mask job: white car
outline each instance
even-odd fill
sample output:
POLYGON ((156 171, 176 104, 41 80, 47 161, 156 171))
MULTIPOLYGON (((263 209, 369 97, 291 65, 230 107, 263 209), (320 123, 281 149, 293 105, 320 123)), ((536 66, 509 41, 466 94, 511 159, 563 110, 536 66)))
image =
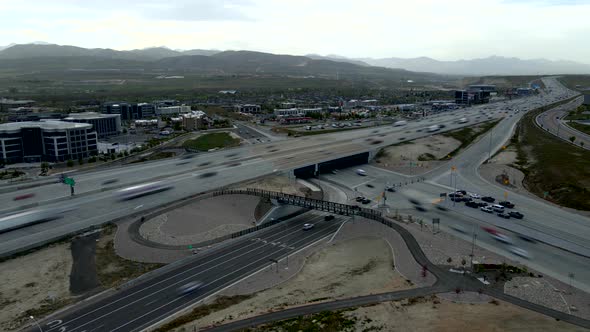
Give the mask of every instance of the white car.
POLYGON ((509 249, 509 251, 515 255, 522 257, 526 259, 530 259, 531 257, 529 253, 524 249, 518 247, 512 246, 509 249))
POLYGON ((468 193, 469 196, 473 199, 479 199, 482 197, 478 194, 474 193, 468 193))
POLYGON ((200 281, 192 281, 178 288, 178 293, 181 295, 187 294, 195 291, 203 287, 204 283, 200 281))
POLYGON ((356 172, 358 175, 362 176, 366 176, 366 171, 365 171, 361 169, 357 169, 356 172))
POLYGON ((314 224, 308 223, 307 223, 303 225, 303 230, 309 230, 313 228, 314 228, 314 224))
POLYGON ((493 213, 493 211, 490 207, 486 206, 484 206, 479 209, 482 211, 488 213, 493 213))
POLYGON ((499 233, 490 233, 491 237, 500 242, 511 245, 513 242, 511 238, 506 235, 499 233))

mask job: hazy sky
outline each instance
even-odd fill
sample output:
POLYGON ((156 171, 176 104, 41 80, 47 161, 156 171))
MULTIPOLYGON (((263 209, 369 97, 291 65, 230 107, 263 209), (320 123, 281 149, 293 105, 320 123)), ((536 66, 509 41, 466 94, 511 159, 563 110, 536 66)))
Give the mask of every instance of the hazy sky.
POLYGON ((533 58, 564 59, 590 63, 590 1, 558 0, 383 0, 134 0, 102 0, 98 1, 78 0, 0 0, 0 45, 38 41, 92 48, 97 47, 123 50, 156 46, 165 46, 175 49, 244 49, 287 54, 336 54, 352 57, 406 57, 427 56, 443 60, 467 59, 495 55, 533 58))

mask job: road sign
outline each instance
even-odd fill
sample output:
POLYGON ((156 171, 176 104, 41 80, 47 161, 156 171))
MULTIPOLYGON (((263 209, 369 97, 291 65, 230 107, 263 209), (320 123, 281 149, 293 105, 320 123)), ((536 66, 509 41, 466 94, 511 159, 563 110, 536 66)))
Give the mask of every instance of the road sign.
POLYGON ((193 246, 192 245, 188 245, 188 248, 189 250, 193 248, 193 246))
POLYGON ((73 178, 66 177, 64 180, 64 183, 70 185, 70 186, 74 186, 75 184, 75 182, 73 178))

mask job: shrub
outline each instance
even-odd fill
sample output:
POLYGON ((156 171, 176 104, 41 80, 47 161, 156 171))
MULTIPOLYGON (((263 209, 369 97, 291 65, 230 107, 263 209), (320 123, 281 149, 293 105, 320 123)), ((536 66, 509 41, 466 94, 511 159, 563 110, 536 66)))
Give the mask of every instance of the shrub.
POLYGON ((68 160, 66 163, 67 167, 73 167, 74 165, 74 161, 72 160, 68 160))

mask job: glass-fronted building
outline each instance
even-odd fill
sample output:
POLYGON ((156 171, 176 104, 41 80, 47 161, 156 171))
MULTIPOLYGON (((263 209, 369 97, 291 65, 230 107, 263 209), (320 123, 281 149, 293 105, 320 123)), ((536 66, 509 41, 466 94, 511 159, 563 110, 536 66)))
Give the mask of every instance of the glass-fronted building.
POLYGON ((0 157, 5 163, 34 162, 46 161, 53 162, 62 162, 71 159, 87 158, 98 153, 97 142, 97 134, 92 125, 85 123, 76 123, 60 121, 41 121, 37 122, 17 122, 0 124, 0 157))

